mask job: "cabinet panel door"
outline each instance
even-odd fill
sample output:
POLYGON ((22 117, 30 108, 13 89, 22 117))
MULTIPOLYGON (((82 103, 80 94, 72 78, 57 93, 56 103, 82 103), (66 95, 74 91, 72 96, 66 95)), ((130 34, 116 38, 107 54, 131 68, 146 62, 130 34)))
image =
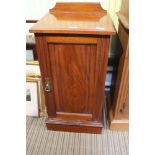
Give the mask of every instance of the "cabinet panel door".
POLYGON ((95 65, 96 53, 97 49, 95 44, 84 45, 80 44, 51 44, 48 44, 50 62, 54 93, 56 112, 56 116, 70 119, 78 119, 91 120, 92 118, 93 111, 96 104, 95 97, 96 97, 95 78, 95 65), (75 118, 70 118, 73 117, 75 118))

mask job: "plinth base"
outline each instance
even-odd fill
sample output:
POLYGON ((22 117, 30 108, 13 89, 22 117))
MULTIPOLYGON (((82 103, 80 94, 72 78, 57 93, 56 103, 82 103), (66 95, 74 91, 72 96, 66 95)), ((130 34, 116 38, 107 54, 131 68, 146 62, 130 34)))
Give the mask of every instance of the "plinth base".
POLYGON ((129 126, 129 124, 128 120, 118 120, 113 117, 112 111, 110 111, 109 114, 109 126, 110 130, 128 130, 129 126))
POLYGON ((108 92, 106 99, 107 107, 108 107, 108 111, 109 125, 109 129, 112 130, 128 130, 129 126, 129 120, 123 119, 118 119, 114 118, 113 113, 111 106, 111 102, 110 95, 108 92))
POLYGON ((89 133, 100 134, 102 131, 103 124, 100 122, 90 122, 84 121, 86 122, 82 121, 76 121, 62 120, 58 119, 54 118, 56 119, 47 118, 45 122, 48 130, 61 131, 70 132, 85 133, 89 133))

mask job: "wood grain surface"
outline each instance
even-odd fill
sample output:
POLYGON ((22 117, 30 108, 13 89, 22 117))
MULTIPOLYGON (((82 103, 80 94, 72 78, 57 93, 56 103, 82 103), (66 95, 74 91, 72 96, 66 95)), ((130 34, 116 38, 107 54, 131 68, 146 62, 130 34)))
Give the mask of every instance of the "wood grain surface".
POLYGON ((34 26, 30 31, 35 33, 36 43, 44 90, 46 100, 47 114, 46 124, 48 129, 54 130, 82 132, 97 133, 101 133, 103 125, 103 112, 104 90, 108 59, 108 54, 110 39, 110 34, 114 34, 115 32, 112 22, 108 14, 101 7, 98 3, 58 3, 54 9, 53 9, 34 26), (47 84, 46 79, 48 78, 49 91, 45 90, 47 84))
POLYGON ((110 129, 121 130, 128 130, 129 122, 129 20, 128 16, 129 14, 128 5, 128 0, 123 0, 121 9, 118 14, 119 20, 118 36, 122 46, 122 51, 123 51, 121 56, 119 62, 117 77, 116 83, 115 86, 115 91, 112 100, 112 104, 109 106, 111 106, 109 109, 109 113, 110 129), (122 17, 123 15, 123 19, 122 17))
POLYGON ((59 33, 86 34, 96 34, 103 35, 115 34, 115 30, 111 19, 109 15, 106 11, 102 9, 99 3, 57 3, 55 7, 56 8, 51 9, 49 13, 48 13, 40 20, 30 29, 30 32, 37 33, 59 33))

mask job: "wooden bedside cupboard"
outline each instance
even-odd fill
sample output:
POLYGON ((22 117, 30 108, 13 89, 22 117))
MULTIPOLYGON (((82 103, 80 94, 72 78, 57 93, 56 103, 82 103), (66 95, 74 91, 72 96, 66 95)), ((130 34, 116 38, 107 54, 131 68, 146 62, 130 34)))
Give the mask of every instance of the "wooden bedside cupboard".
POLYGON ((103 109, 104 93, 105 81, 108 57, 108 51, 109 47, 110 35, 114 35, 115 31, 110 17, 106 11, 102 9, 99 3, 57 3, 55 7, 51 10, 29 30, 35 34, 37 52, 40 66, 46 101, 47 113, 48 115, 45 122, 48 129, 51 130, 78 132, 97 133, 101 133, 103 125, 103 117, 102 113, 103 109))

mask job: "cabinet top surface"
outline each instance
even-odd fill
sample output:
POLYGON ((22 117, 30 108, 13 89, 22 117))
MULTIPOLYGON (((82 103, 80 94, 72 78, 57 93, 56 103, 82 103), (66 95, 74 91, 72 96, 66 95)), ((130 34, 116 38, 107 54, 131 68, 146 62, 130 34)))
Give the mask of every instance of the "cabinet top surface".
POLYGON ((107 35, 111 35, 115 34, 115 30, 111 19, 109 15, 106 11, 102 9, 99 3, 57 3, 55 7, 49 11, 49 12, 30 29, 30 32, 37 33, 48 33, 77 34, 88 34, 107 35))

